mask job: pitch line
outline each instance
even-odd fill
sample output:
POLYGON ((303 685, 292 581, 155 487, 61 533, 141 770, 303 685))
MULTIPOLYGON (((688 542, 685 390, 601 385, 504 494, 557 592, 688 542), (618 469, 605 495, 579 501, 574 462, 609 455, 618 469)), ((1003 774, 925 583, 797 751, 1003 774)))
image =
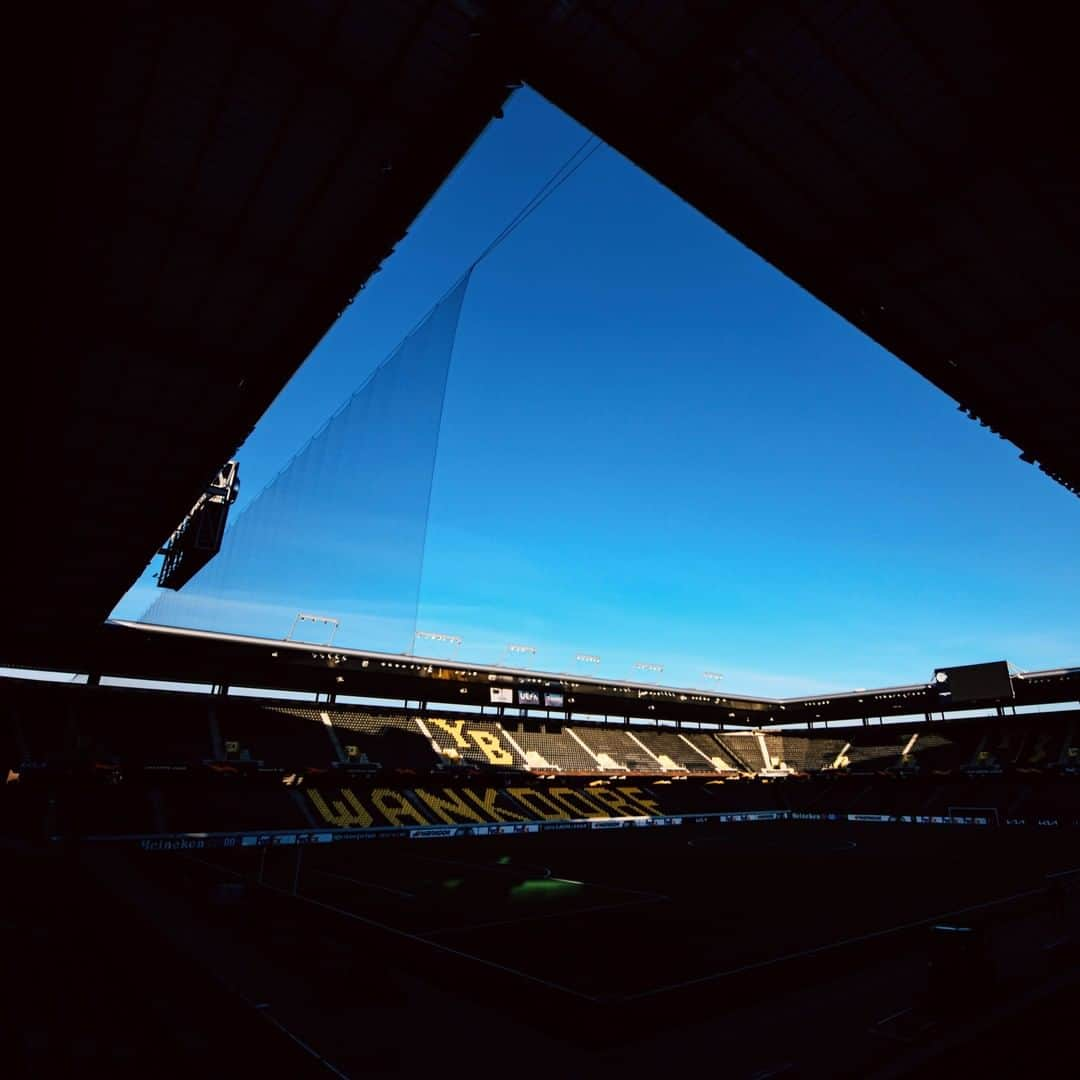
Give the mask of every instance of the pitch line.
POLYGON ((374 889, 390 893, 397 896, 410 899, 416 899, 416 894, 376 883, 361 880, 337 873, 316 868, 311 868, 309 872, 351 883, 362 887, 374 889))
POLYGON ((1036 895, 1045 895, 1045 888, 1039 887, 994 899, 849 938, 827 943, 781 956, 745 964, 725 971, 715 972, 628 995, 621 1000, 627 1001, 638 1000, 670 991, 717 980, 731 976, 782 964, 794 960, 812 956, 846 946, 870 941, 907 930, 930 924, 959 915, 997 906, 1036 895))
POLYGON ((266 1007, 257 1005, 253 1006, 262 1016, 325 1068, 342 1080, 350 1080, 349 1076, 340 1070, 271 1014, 266 1007))
MULTIPOLYGON (((275 1027, 317 1062, 342 1080, 352 1080, 349 1076, 340 1070, 313 1047, 302 1039, 270 1012, 270 1004, 263 1002, 258 1002, 227 982, 222 975, 211 969, 210 973, 214 979, 227 988, 258 1014, 275 1027)), ((244 873, 188 855, 187 859, 198 864, 242 878, 244 873)))
POLYGON ((299 893, 294 894, 278 887, 264 884, 264 888, 304 903, 324 909, 407 940, 421 943, 425 946, 502 972, 570 995, 583 1000, 598 1001, 596 997, 540 977, 452 947, 407 931, 402 930, 336 906, 299 893))

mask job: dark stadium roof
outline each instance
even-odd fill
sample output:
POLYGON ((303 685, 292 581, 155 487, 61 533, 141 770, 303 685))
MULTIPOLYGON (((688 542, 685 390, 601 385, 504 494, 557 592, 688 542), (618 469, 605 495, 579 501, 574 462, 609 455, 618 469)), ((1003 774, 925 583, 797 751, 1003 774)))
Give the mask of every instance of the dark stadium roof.
POLYGON ((323 5, 219 6, 212 15, 176 15, 157 5, 118 3, 70 9, 59 34, 43 8, 28 49, 22 161, 35 163, 24 207, 35 340, 19 367, 23 390, 7 395, 21 472, 8 530, 3 589, 14 605, 2 653, 28 644, 46 656, 59 635, 99 625, 291 375, 380 264, 519 79, 528 82, 920 372, 1067 487, 1080 491, 1078 323, 1080 212, 1071 126, 1076 98, 1067 40, 1022 6, 991 13, 973 1, 942 5, 816 2, 794 6, 657 0, 433 0, 387 3, 345 1, 323 5))
MULTIPOLYGON (((382 653, 290 640, 280 640, 114 621, 101 628, 90 651, 81 646, 76 656, 57 655, 57 662, 100 676, 252 687, 268 691, 318 692, 390 700, 491 706, 491 688, 562 693, 566 709, 551 712, 711 723, 735 726, 756 726, 956 711, 973 707, 971 702, 946 703, 929 683, 786 698, 772 698, 582 675, 403 654, 382 653)), ((1014 674, 1011 698, 978 702, 979 707, 1069 703, 1080 701, 1080 668, 1014 674)))

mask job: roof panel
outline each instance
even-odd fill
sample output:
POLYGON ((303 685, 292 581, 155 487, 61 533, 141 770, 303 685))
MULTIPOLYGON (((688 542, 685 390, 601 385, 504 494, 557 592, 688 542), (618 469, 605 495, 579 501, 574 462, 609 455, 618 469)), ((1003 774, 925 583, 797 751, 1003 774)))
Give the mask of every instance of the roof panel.
POLYGON ((198 18, 122 1, 68 10, 65 36, 39 65, 71 97, 39 102, 43 174, 38 215, 64 274, 41 291, 50 367, 29 371, 15 423, 30 460, 40 460, 42 415, 59 431, 55 489, 32 496, 24 512, 40 529, 16 543, 6 595, 17 595, 21 580, 43 582, 32 605, 40 626, 66 605, 74 622, 99 619, 410 223, 520 77, 1031 453, 1072 491, 1080 488, 1080 453, 1075 436, 1080 250, 1080 201, 1071 124, 1076 96, 1071 42, 1023 10, 960 0, 945 6, 814 0, 796 7, 641 0, 527 0, 494 6, 455 0, 347 0, 263 6, 257 14, 226 6, 198 18), (49 592, 47 571, 66 558, 70 579, 90 583, 65 596, 49 592), (80 318, 55 319, 57 281, 86 306, 80 318), (141 410, 150 418, 140 438, 131 421, 141 410))

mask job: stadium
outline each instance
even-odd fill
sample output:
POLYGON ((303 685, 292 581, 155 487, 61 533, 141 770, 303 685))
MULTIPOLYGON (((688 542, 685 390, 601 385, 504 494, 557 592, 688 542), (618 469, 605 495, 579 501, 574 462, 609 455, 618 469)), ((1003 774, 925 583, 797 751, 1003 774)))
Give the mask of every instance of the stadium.
MULTIPOLYGON (((649 661, 612 674, 589 652, 548 671, 519 640, 481 662, 451 633, 417 628, 449 366, 473 270, 596 152, 585 142, 255 498, 239 499, 245 440, 320 342, 388 265, 491 124, 534 90, 932 384, 951 407, 1015 448, 1027 473, 1057 495, 1079 493, 1076 167, 1060 127, 1075 97, 1064 37, 1050 40, 1031 13, 898 5, 411 1, 398 4, 276 5, 186 17, 152 4, 117 4, 71 15, 62 42, 31 61, 47 72, 20 132, 36 173, 29 187, 32 264, 63 265, 72 310, 57 317, 54 271, 27 281, 41 362, 23 364, 7 398, 23 485, 11 496, 3 565, 11 608, 0 637, 4 951, 12 997, 4 1018, 11 1075, 230 1076, 240 1069, 309 1077, 420 1074, 624 1076, 659 1068, 714 1068, 734 1077, 1005 1075, 1067 1073, 1080 994, 1080 666, 939 657, 920 682, 795 694, 743 693, 711 670, 694 686, 649 661), (117 613, 153 558, 161 558, 143 617, 117 613), (375 614, 356 617, 346 586, 375 614)), ((470 515, 511 493, 479 482, 461 499, 470 515)), ((555 487, 527 498, 574 510, 555 487)), ((911 522, 923 505, 896 500, 896 518, 911 522)), ((43 21, 27 40, 55 38, 43 21)))

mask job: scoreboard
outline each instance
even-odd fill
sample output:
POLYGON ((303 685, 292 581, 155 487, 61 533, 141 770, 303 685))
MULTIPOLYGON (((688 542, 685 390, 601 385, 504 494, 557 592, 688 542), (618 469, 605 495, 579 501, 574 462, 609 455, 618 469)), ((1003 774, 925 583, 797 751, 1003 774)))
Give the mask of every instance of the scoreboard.
POLYGON ((941 700, 953 705, 965 702, 1011 701, 1015 695, 1007 661, 992 662, 935 669, 933 686, 941 700))

